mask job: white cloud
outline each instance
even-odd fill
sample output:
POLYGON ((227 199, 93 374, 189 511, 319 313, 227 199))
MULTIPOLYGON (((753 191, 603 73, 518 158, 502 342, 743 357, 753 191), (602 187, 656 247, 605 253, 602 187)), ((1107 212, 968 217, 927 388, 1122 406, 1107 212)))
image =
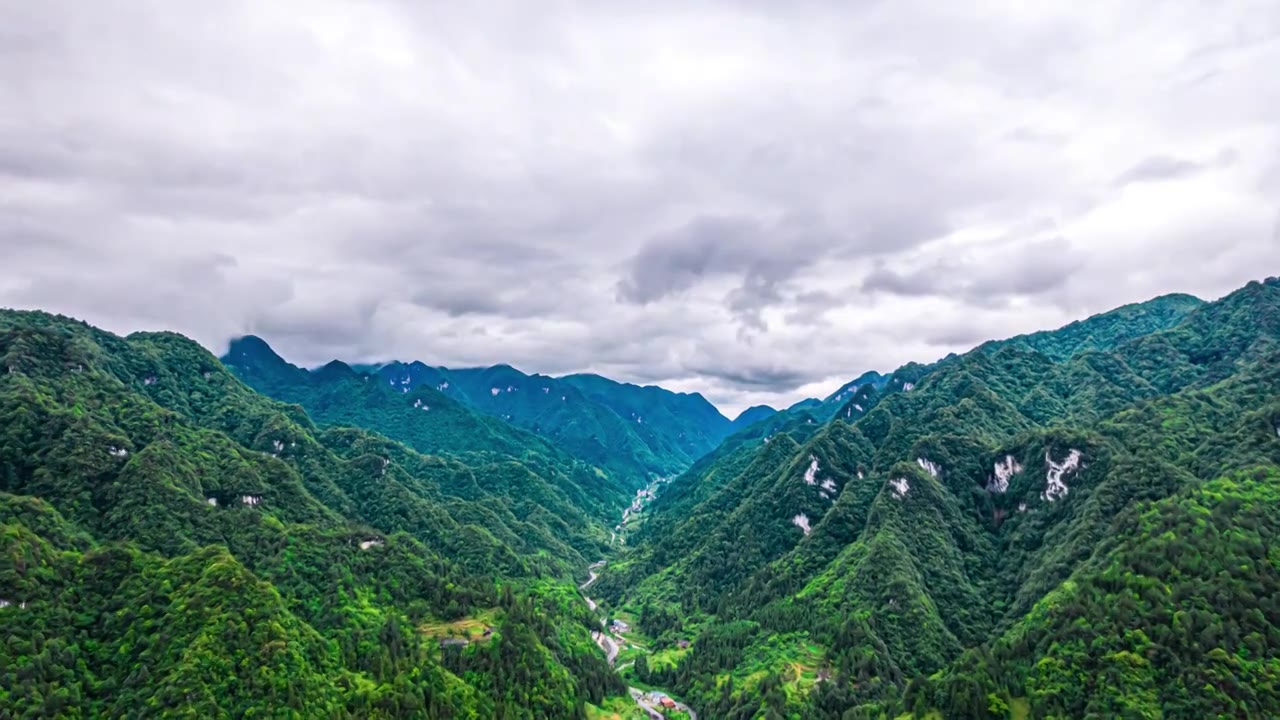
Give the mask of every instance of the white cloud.
POLYGON ((703 392, 727 409, 823 394, 856 374, 965 349, 981 339, 1060 324, 1088 313, 1173 290, 1215 296, 1276 268, 1280 87, 1270 79, 1280 60, 1280 11, 1273 1, 980 3, 976 8, 928 3, 597 3, 581 6, 493 2, 427 6, 408 2, 78 2, 0 3, 0 158, 0 304, 68 312, 118 331, 164 327, 188 333, 215 349, 235 333, 259 331, 299 363, 412 357, 443 364, 509 363, 545 373, 583 370, 703 392))

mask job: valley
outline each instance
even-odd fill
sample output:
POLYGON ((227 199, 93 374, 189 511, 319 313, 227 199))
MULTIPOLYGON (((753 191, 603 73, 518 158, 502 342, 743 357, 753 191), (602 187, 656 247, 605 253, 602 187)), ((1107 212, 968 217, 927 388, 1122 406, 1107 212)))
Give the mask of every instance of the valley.
MULTIPOLYGON (((593 632, 593 637, 604 653, 609 664, 620 674, 633 667, 636 661, 632 659, 620 665, 615 662, 624 647, 638 654, 647 654, 648 650, 626 636, 630 625, 610 623, 608 617, 602 616, 600 620, 600 630, 593 632)), ((660 689, 655 688, 643 689, 632 686, 627 689, 630 696, 641 709, 651 718, 664 718, 664 710, 682 713, 692 720, 698 720, 696 711, 671 697, 660 689), (668 703, 664 708, 664 699, 668 703)), ((658 478, 637 492, 635 499, 623 512, 621 519, 613 532, 625 532, 630 522, 642 515, 647 504, 653 500, 666 479, 658 478)), ((584 602, 592 612, 598 611, 598 603, 586 593, 599 577, 599 573, 607 564, 607 560, 600 560, 588 566, 588 579, 579 586, 584 602)))
MULTIPOLYGON (((4 631, 0 700, 19 717, 113 715, 136 703, 162 714, 246 713, 269 702, 307 716, 498 718, 702 717, 707 720, 765 718, 1264 717, 1280 705, 1280 564, 1272 551, 1280 536, 1280 281, 1270 278, 1212 302, 1168 295, 1049 331, 992 342, 927 365, 909 363, 888 374, 863 373, 824 399, 764 412, 691 461, 673 450, 646 475, 539 431, 518 426, 431 386, 394 382, 341 363, 306 371, 282 361, 263 341, 245 341, 221 360, 182 336, 162 332, 119 336, 46 313, 0 311, 0 410, 8 420, 0 438, 0 630, 4 631), (234 663, 265 656, 253 675, 234 663)), ((655 402, 671 411, 665 432, 615 437, 614 450, 650 441, 650 456, 704 415, 702 402, 619 384, 578 379, 589 410, 566 423, 655 402)), ((723 415, 706 432, 726 432, 723 415)))
POLYGON ((0 720, 1280 720, 1280 82, 1280 0, 892 2, 542 2, 0 0, 0 720))

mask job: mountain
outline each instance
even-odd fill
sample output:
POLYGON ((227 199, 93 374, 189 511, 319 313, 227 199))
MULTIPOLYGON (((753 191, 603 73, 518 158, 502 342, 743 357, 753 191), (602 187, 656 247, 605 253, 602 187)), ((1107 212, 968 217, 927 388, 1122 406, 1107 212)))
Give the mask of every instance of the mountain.
POLYGON ((661 491, 622 556, 610 563, 595 588, 616 612, 634 615, 654 654, 636 670, 640 680, 670 686, 709 717, 877 717, 938 712, 944 717, 1268 717, 1280 712, 1280 608, 1275 601, 1280 565, 1268 550, 1277 540, 1275 493, 1280 489, 1280 281, 1271 278, 1207 304, 1184 295, 1157 298, 1050 331, 989 343, 930 365, 909 364, 884 377, 863 376, 825 400, 802 404, 732 437, 661 491))
POLYGON ((595 375, 575 375, 559 378, 524 373, 508 365, 461 369, 436 368, 420 362, 361 366, 373 372, 362 372, 337 361, 311 372, 290 365, 272 351, 262 339, 250 336, 233 342, 223 361, 249 385, 275 398, 301 404, 321 422, 341 422, 370 427, 427 452, 468 452, 496 447, 519 456, 519 448, 531 444, 530 433, 591 466, 597 467, 623 486, 640 487, 654 477, 674 475, 717 446, 732 429, 732 424, 699 394, 674 393, 658 387, 623 384, 595 375), (406 415, 380 408, 381 422, 370 416, 371 403, 379 408, 389 403, 428 411, 406 415), (364 376, 374 378, 369 388, 358 387, 364 376), (501 422, 481 422, 485 416, 501 422))
POLYGON ((371 375, 359 373, 337 360, 311 372, 289 364, 259 338, 249 336, 233 342, 221 362, 239 378, 259 392, 278 400, 302 406, 311 418, 325 425, 348 425, 373 430, 426 454, 452 456, 471 463, 487 465, 513 461, 559 488, 577 506, 602 516, 621 505, 630 493, 627 483, 571 456, 546 439, 475 410, 437 389, 432 384, 384 383, 371 375))
MULTIPOLYGON (((526 464, 507 452, 469 451, 458 457, 431 456, 362 428, 317 425, 299 405, 280 403, 252 391, 198 344, 171 333, 137 333, 124 339, 61 316, 0 310, 0 558, 0 714, 16 717, 176 716, 239 717, 268 713, 282 717, 583 718, 584 704, 626 692, 589 635, 599 622, 575 592, 575 574, 602 553, 617 507, 597 500, 599 476, 526 464)), ((316 374, 348 384, 375 384, 336 364, 316 374)), ((264 364, 263 382, 292 383, 297 368, 264 364)), ((245 359, 270 360, 265 344, 250 341, 239 348, 245 359)), ((529 437, 508 432, 498 438, 514 443, 529 437)))
POLYGON ((675 458, 677 462, 672 468, 681 470, 716 447, 731 431, 733 424, 699 393, 676 393, 657 386, 642 386, 618 382, 593 374, 576 374, 560 378, 565 383, 576 388, 590 399, 610 409, 621 418, 634 423, 633 429, 657 455, 675 458))
POLYGON ((756 405, 743 410, 732 422, 732 426, 735 431, 739 431, 775 415, 778 411, 771 407, 766 405, 756 405))
POLYGON ((985 343, 969 352, 857 377, 829 396, 730 423, 701 398, 586 376, 547 378, 505 366, 453 371, 417 363, 355 368, 336 361, 311 371, 292 366, 256 337, 239 340, 222 361, 173 333, 138 333, 124 338, 45 312, 0 311, 0 649, 0 715, 17 717, 188 716, 586 718, 631 707, 626 683, 670 689, 706 718, 1272 717, 1280 714, 1280 402, 1280 279, 1269 278, 1209 303, 1178 294, 1124 307, 1054 330, 985 343), (592 564, 590 610, 577 587, 583 567, 592 564), (639 518, 613 540, 622 507, 639 518), (601 635, 603 615, 634 627, 601 635), (622 654, 615 672, 596 641, 622 654), (664 468, 678 476, 637 488, 664 468))

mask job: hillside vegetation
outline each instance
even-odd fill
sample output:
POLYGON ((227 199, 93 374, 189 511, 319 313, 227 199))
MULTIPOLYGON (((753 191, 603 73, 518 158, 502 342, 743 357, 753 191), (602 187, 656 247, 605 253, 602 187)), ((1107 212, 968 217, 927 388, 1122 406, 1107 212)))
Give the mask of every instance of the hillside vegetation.
POLYGON ((426 455, 364 429, 317 427, 300 407, 278 403, 252 392, 203 349, 182 337, 166 333, 116 337, 71 320, 39 313, 1 312, 0 322, 0 607, 0 707, 6 717, 184 716, 539 718, 584 717, 585 705, 626 691, 589 638, 596 621, 573 592, 573 575, 603 551, 606 535, 590 476, 527 466, 501 453, 471 462, 426 455), (468 618, 493 625, 487 641, 442 643, 434 628, 466 628, 468 618))
POLYGON ((611 564, 595 587, 608 603, 634 611, 656 651, 692 641, 676 663, 638 668, 641 680, 669 684, 709 717, 877 718, 909 714, 952 718, 1271 717, 1280 711, 1280 611, 1275 592, 1280 563, 1275 551, 1280 449, 1280 282, 1254 283, 1214 303, 1172 295, 1046 332, 993 343, 928 366, 908 364, 880 382, 853 383, 825 403, 843 403, 824 424, 817 404, 790 409, 730 440, 670 484, 623 557, 611 564))
POLYGON ((302 405, 318 422, 366 426, 429 453, 501 453, 530 462, 539 457, 539 466, 549 472, 578 465, 598 469, 614 485, 602 492, 633 491, 655 477, 675 475, 715 447, 733 430, 733 424, 698 394, 674 393, 658 387, 623 384, 595 375, 573 375, 561 378, 526 374, 507 365, 467 369, 433 367, 420 362, 388 364, 358 371, 338 360, 311 372, 283 361, 262 339, 250 336, 235 341, 222 361, 252 388, 278 399, 302 405))

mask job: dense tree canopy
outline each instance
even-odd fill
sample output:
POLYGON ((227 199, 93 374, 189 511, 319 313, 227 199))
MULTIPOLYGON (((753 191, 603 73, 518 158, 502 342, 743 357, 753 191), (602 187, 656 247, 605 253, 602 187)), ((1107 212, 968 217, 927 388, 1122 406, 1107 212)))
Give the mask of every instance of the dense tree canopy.
POLYGON ((139 334, 122 339, 73 321, 39 313, 2 312, 0 321, 0 622, 0 708, 13 717, 184 716, 539 718, 580 717, 585 702, 625 691, 589 637, 596 621, 573 593, 573 575, 602 552, 616 504, 595 494, 586 475, 575 476, 496 452, 470 454, 462 460, 428 456, 362 429, 316 427, 302 410, 253 393, 196 344, 172 334, 139 334))
POLYGON ((830 421, 813 423, 820 404, 793 409, 731 439, 671 484, 626 554, 611 564, 597 586, 614 606, 640 608, 643 629, 657 638, 692 637, 692 647, 676 664, 645 672, 675 687, 710 717, 848 718, 941 712, 944 717, 1270 717, 1280 712, 1275 689, 1280 660, 1275 494, 1280 488, 1280 282, 1269 279, 1211 303, 1171 295, 1047 332, 995 342, 929 366, 907 365, 879 383, 850 383, 830 421))

